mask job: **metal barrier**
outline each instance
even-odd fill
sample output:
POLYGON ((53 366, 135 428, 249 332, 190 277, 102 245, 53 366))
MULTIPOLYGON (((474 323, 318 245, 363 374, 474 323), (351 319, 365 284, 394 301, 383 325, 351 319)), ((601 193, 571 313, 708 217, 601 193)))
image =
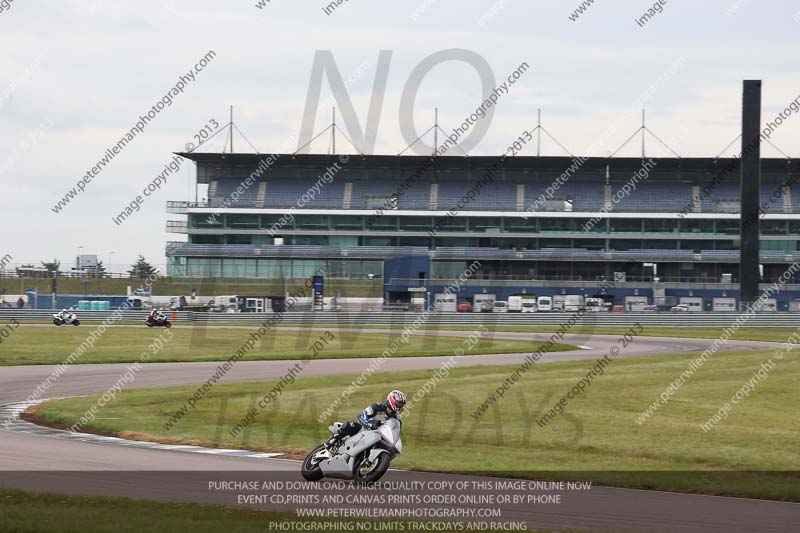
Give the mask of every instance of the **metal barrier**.
MULTIPOLYGON (((728 327, 736 321, 740 314, 736 312, 718 313, 585 313, 577 322, 600 327, 628 327, 637 322, 644 326, 663 327, 728 327)), ((496 326, 559 326, 571 319, 572 313, 434 313, 425 326, 477 326, 490 324, 496 326)), ((280 324, 328 325, 338 324, 344 326, 400 326, 411 323, 419 316, 414 312, 288 312, 281 315, 280 324)), ((178 311, 175 317, 175 323, 253 324, 262 323, 275 317, 275 313, 213 313, 178 311)), ((773 312, 757 314, 746 321, 746 327, 800 327, 800 313, 773 312)), ((11 320, 51 320, 53 312, 45 310, 0 309, 0 323, 6 323, 11 320)), ((111 316, 114 311, 79 311, 78 316, 83 321, 102 321, 111 316)), ((123 311, 120 321, 145 321, 147 311, 123 311)), ((166 314, 172 320, 172 311, 166 314)))

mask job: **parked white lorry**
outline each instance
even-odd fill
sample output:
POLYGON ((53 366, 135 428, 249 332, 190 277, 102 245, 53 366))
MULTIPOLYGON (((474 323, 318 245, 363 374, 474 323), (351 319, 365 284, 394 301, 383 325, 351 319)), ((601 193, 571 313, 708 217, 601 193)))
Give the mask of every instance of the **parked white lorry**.
POLYGON ((496 298, 494 294, 475 294, 473 298, 473 312, 491 312, 493 309, 493 305, 496 298))
POLYGON ((680 297, 679 301, 679 305, 687 307, 687 311, 692 312, 703 312, 703 299, 700 297, 680 297))
POLYGON ((564 312, 576 312, 585 309, 585 304, 583 295, 566 295, 564 303, 564 312))
POLYGON ((508 303, 507 308, 507 312, 522 312, 523 306, 523 296, 509 296, 507 303, 508 303))
POLYGON ((648 304, 648 300, 647 296, 625 296, 624 301, 625 311, 642 311, 648 304))
POLYGON ((737 303, 735 298, 729 297, 715 297, 712 301, 712 310, 715 312, 732 312, 737 310, 737 303))
POLYGON ((586 298, 585 305, 587 311, 594 312, 603 312, 608 311, 605 301, 601 298, 597 298, 589 297, 591 298, 586 298))
POLYGON ((457 308, 457 298, 455 294, 437 293, 434 296, 434 310, 441 312, 456 312, 457 308))

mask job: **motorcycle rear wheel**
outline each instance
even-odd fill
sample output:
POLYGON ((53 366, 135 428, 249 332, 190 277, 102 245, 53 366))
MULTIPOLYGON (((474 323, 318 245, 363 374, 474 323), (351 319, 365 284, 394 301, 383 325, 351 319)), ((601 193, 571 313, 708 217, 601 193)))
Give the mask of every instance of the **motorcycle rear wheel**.
POLYGON ((377 481, 385 474, 389 467, 391 462, 391 456, 387 453, 381 453, 370 466, 362 470, 362 464, 366 461, 367 457, 363 457, 357 460, 354 466, 354 481, 357 483, 373 483, 377 481))
POLYGON ((80 321, 78 320, 74 320, 73 324, 74 326, 78 326, 80 325, 80 321))
POLYGON ((324 475, 318 464, 312 462, 314 456, 326 447, 323 445, 319 445, 313 450, 308 455, 302 464, 301 469, 301 474, 303 478, 309 481, 318 481, 324 477, 324 475))

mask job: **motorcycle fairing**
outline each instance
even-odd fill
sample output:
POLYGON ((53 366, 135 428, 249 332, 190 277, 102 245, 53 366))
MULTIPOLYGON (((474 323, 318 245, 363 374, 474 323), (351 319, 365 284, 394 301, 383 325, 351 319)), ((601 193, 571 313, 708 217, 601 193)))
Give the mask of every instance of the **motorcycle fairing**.
POLYGON ((342 442, 343 452, 330 459, 320 461, 319 466, 325 476, 337 478, 352 479, 356 457, 363 451, 371 447, 382 439, 381 434, 377 431, 362 432, 347 438, 342 442))

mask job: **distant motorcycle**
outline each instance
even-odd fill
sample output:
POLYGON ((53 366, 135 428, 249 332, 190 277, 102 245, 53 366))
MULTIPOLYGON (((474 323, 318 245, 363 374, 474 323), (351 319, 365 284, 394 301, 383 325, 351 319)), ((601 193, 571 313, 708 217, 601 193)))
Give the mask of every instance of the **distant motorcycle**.
POLYGON ((53 324, 57 326, 68 325, 79 326, 80 322, 77 317, 74 313, 67 313, 61 312, 53 315, 53 324))
POLYGON ((151 318, 149 315, 145 321, 148 327, 162 327, 171 328, 171 322, 164 317, 156 319, 151 318))
MULTIPOLYGON (((314 449, 306 458, 301 467, 301 474, 307 481, 318 481, 324 477, 350 479, 360 483, 371 483, 379 480, 389 468, 391 462, 402 450, 402 442, 400 437, 401 421, 396 418, 390 418, 376 429, 362 431, 352 436, 343 438, 334 448, 329 449, 323 444, 314 449)), ((328 428, 332 436, 338 431, 342 424, 338 422, 328 428)))

